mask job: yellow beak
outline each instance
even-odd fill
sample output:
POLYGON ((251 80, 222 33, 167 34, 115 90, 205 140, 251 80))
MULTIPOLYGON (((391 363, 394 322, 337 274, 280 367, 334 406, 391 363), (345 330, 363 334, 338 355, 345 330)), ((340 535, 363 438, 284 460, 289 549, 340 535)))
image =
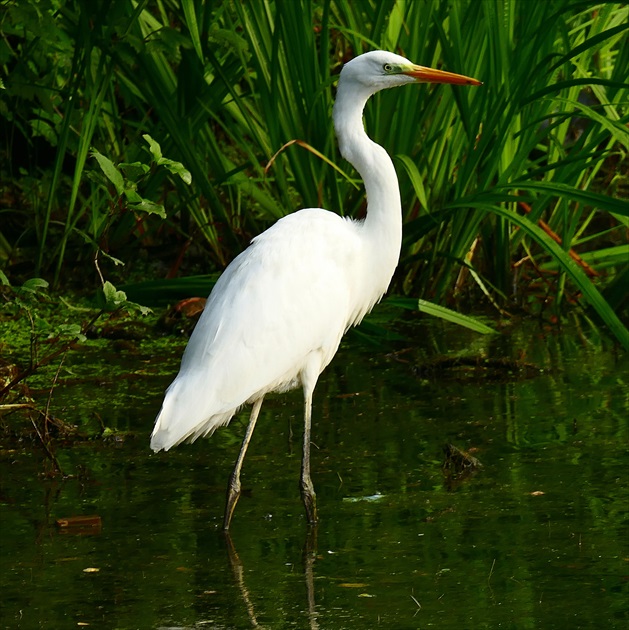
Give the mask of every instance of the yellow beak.
POLYGON ((466 76, 435 69, 414 65, 408 70, 403 70, 403 74, 415 78, 418 82, 427 83, 455 84, 456 85, 482 85, 482 82, 466 76))

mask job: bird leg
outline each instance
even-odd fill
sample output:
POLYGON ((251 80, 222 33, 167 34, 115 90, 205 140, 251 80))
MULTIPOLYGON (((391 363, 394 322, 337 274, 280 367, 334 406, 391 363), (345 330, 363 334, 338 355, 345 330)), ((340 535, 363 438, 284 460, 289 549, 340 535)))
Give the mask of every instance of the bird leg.
POLYGON ((228 530, 235 507, 241 492, 240 474, 242 466, 250 440, 253 434, 263 400, 263 396, 254 402, 251 412, 249 422, 241 447, 240 451, 233 470, 229 480, 227 491, 227 499, 225 511, 223 529, 228 530))
POLYGON ((305 394, 304 413, 304 427, 303 450, 300 485, 301 494, 309 523, 313 524, 317 522, 316 496, 310 474, 310 462, 311 428, 312 398, 312 392, 305 394))

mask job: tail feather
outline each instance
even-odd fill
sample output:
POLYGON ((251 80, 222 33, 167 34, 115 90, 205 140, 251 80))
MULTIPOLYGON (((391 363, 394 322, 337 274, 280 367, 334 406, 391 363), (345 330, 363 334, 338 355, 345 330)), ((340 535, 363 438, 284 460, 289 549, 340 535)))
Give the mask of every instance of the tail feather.
MULTIPOLYGON (((216 429, 229 423, 237 409, 217 409, 217 404, 212 404, 211 397, 206 395, 200 400, 199 392, 204 390, 196 387, 192 387, 196 394, 191 396, 191 381, 189 373, 186 379, 175 379, 166 392, 162 407, 157 417, 151 437, 150 447, 154 451, 167 450, 183 442, 192 442, 198 438, 212 434, 216 429)), ((206 383, 198 383, 200 388, 206 383)))

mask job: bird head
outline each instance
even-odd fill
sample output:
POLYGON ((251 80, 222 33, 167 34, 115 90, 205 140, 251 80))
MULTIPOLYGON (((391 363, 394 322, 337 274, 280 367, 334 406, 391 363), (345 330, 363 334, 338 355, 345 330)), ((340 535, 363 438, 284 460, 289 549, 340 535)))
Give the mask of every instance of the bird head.
POLYGON ((412 63, 407 59, 399 55, 385 51, 373 51, 361 55, 346 63, 341 72, 341 80, 346 83, 357 83, 374 92, 380 90, 410 83, 447 83, 459 85, 482 85, 480 81, 466 76, 421 66, 412 63))

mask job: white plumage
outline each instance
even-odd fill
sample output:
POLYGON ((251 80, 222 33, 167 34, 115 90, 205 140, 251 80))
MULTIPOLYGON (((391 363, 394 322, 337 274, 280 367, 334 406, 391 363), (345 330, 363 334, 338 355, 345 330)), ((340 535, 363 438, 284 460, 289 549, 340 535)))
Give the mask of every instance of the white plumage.
POLYGON ((308 209, 287 216, 255 239, 247 250, 232 262, 215 285, 183 356, 180 373, 168 390, 150 443, 153 450, 168 449, 185 440, 207 435, 226 423, 243 404, 250 403, 272 391, 284 391, 299 386, 302 372, 312 370, 318 375, 328 365, 336 351, 343 333, 351 322, 362 317, 358 286, 351 281, 356 275, 356 261, 361 259, 362 242, 355 223, 320 209, 308 209), (344 247, 335 249, 336 242, 330 235, 345 234, 344 247), (321 262, 315 267, 311 264, 314 259, 321 262))
POLYGON ((243 404, 254 404, 250 422, 230 483, 224 524, 227 529, 240 491, 240 470, 264 395, 270 392, 280 392, 302 386, 305 404, 304 458, 302 462, 301 490, 309 521, 316 521, 316 503, 309 470, 311 396, 321 371, 330 363, 347 328, 360 322, 387 290, 399 258, 402 234, 401 206, 396 172, 386 151, 369 139, 364 130, 362 112, 367 99, 379 90, 412 82, 441 82, 478 84, 474 79, 416 66, 396 54, 378 51, 361 55, 345 65, 340 76, 333 116, 341 154, 358 170, 365 184, 368 202, 367 217, 358 222, 321 209, 305 209, 284 217, 252 241, 251 245, 230 264, 215 285, 183 356, 180 371, 167 391, 151 437, 151 448, 157 452, 209 434, 227 423, 243 404))

